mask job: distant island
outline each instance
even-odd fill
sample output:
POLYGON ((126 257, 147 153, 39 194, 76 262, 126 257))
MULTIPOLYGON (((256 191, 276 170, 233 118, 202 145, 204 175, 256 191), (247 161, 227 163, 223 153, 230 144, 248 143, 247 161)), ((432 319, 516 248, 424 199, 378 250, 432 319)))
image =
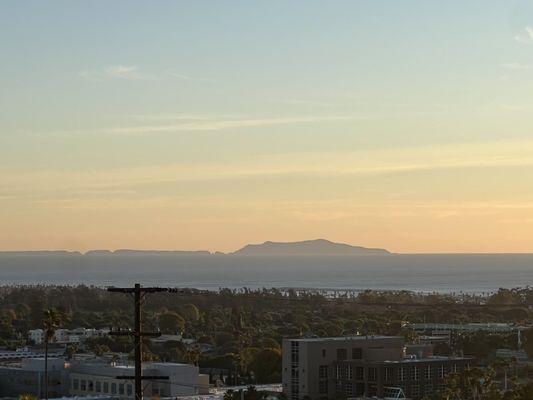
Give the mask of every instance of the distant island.
POLYGON ((336 243, 323 239, 317 239, 295 242, 276 242, 268 241, 261 244, 250 244, 231 254, 236 255, 386 255, 391 253, 384 249, 367 248, 363 247, 340 243, 336 243))
POLYGON ((203 251, 167 250, 145 250, 123 249, 112 250, 100 249, 90 250, 84 253, 76 251, 0 251, 0 256, 29 256, 36 257, 41 256, 70 257, 74 256, 83 257, 144 256, 223 256, 257 255, 259 256, 278 255, 388 255, 393 254, 384 249, 374 248, 369 248, 341 243, 337 243, 322 239, 321 239, 294 242, 277 242, 267 241, 261 244, 249 244, 234 252, 228 253, 203 251))
POLYGON ((91 250, 85 253, 85 255, 92 256, 105 256, 116 255, 139 256, 168 256, 191 255, 211 255, 210 251, 196 251, 174 250, 145 250, 123 249, 119 249, 114 251, 106 250, 91 250))

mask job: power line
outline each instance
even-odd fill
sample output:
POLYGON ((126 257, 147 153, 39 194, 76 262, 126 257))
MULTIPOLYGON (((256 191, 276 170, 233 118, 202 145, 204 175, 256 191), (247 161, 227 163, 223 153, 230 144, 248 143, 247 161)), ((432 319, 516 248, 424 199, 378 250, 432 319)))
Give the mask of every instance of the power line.
POLYGON ((143 400, 143 390, 142 381, 158 379, 163 380, 169 380, 168 376, 142 376, 142 337, 155 337, 160 336, 160 332, 143 332, 141 328, 141 307, 145 300, 147 294, 159 292, 166 292, 168 289, 156 287, 142 287, 138 283, 132 288, 124 288, 110 287, 107 289, 109 292, 133 294, 134 302, 134 331, 124 331, 122 330, 110 332, 110 335, 121 336, 134 336, 135 368, 135 376, 117 376, 116 379, 125 379, 129 380, 134 379, 135 385, 135 400, 143 400))

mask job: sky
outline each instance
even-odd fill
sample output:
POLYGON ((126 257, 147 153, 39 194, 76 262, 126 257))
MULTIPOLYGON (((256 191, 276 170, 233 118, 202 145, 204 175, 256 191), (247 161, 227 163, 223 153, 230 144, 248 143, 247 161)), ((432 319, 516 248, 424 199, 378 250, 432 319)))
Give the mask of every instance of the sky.
POLYGON ((44 1, 4 0, 0 7, 0 250, 67 249, 196 249, 231 251, 250 243, 321 238, 404 253, 491 252, 533 252, 533 3, 518 1, 296 1, 44 1))

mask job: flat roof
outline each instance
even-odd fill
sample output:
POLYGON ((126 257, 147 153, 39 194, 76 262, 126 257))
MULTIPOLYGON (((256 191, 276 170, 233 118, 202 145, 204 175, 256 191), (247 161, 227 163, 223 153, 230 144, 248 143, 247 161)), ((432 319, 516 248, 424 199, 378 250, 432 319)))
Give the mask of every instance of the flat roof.
POLYGON ((387 339, 404 339, 403 337, 397 336, 391 336, 379 335, 367 336, 361 335, 359 336, 335 337, 311 338, 305 338, 285 339, 289 341, 308 342, 337 341, 349 341, 364 340, 387 339))
POLYGON ((425 362, 451 361, 461 361, 474 360, 474 357, 464 357, 454 356, 450 357, 442 356, 432 356, 434 357, 416 358, 407 358, 399 360, 390 360, 378 361, 374 362, 370 361, 371 363, 392 364, 404 363, 425 362))

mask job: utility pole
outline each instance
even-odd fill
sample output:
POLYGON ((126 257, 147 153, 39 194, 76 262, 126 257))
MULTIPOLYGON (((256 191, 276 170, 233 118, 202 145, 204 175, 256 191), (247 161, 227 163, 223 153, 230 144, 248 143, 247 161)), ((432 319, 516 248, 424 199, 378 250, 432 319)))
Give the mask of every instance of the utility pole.
POLYGON ((135 284, 134 288, 122 288, 110 287, 106 290, 110 292, 116 292, 120 293, 133 294, 134 302, 134 331, 129 330, 125 331, 120 330, 110 332, 110 335, 121 336, 134 336, 135 370, 135 376, 117 376, 116 379, 134 380, 135 384, 135 400, 143 400, 143 380, 168 380, 169 376, 142 376, 142 337, 155 337, 160 336, 160 332, 143 332, 141 321, 141 308, 147 294, 151 293, 176 291, 171 289, 155 287, 143 287, 139 284, 135 284))

